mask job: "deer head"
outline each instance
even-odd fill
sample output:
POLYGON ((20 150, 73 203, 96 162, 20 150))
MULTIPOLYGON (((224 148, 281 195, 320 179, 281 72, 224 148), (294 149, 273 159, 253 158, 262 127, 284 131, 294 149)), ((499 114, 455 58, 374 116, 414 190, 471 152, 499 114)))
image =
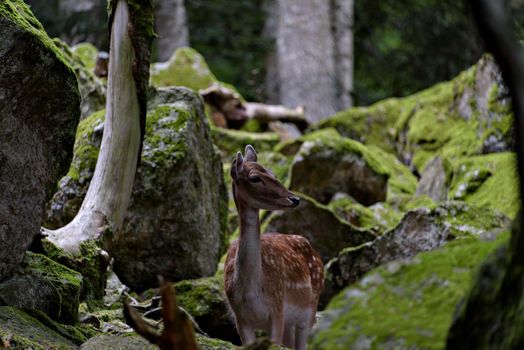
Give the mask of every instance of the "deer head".
POLYGON ((243 204, 256 209, 277 210, 289 209, 296 206, 300 203, 300 199, 280 183, 272 172, 257 163, 257 156, 255 150, 251 145, 247 145, 245 149, 245 156, 238 152, 232 164, 230 173, 233 181, 233 193, 236 205, 243 204))

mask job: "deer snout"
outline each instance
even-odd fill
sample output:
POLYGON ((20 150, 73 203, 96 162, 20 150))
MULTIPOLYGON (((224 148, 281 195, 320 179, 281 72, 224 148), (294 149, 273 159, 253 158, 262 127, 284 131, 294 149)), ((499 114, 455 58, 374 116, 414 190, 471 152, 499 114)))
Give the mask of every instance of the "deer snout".
POLYGON ((299 205, 300 203, 300 199, 299 197, 291 196, 293 197, 288 197, 288 198, 292 204, 292 207, 295 207, 299 205))

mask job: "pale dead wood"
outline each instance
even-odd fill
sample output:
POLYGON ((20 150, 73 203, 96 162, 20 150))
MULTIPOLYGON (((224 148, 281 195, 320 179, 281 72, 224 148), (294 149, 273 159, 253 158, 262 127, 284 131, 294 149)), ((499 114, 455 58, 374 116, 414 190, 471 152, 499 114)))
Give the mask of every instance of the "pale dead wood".
POLYGON ((117 232, 122 223, 131 195, 139 154, 141 140, 140 111, 136 84, 133 74, 133 68, 135 53, 129 33, 129 10, 126 0, 119 0, 116 7, 111 33, 109 68, 106 109, 106 117, 101 147, 93 177, 79 212, 69 224, 57 230, 42 229, 43 233, 55 244, 68 252, 75 254, 79 253, 79 244, 85 240, 98 238, 101 227, 108 225, 113 232, 117 232))
POLYGON ((232 90, 220 84, 214 84, 207 88, 198 91, 207 104, 211 106, 214 124, 220 127, 239 128, 249 120, 253 119, 263 124, 278 121, 296 124, 302 131, 309 125, 304 115, 304 108, 300 106, 293 109, 279 105, 270 105, 261 103, 249 102, 243 101, 239 94, 232 90))

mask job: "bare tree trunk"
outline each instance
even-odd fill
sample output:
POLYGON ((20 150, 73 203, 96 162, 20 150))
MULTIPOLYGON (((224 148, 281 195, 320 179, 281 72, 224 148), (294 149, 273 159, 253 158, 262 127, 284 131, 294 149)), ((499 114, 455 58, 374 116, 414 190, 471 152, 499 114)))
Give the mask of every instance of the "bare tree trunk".
MULTIPOLYGON (((336 112, 337 108, 336 95, 336 86, 334 82, 335 73, 333 42, 333 38, 331 34, 330 3, 325 0, 306 0, 300 1, 277 0, 277 5, 269 15, 268 21, 276 21, 274 26, 276 41, 275 63, 278 77, 279 100, 271 102, 288 106, 305 105, 306 118, 311 122, 317 121, 336 112)), ((268 82, 268 87, 273 83, 268 82)))
POLYGON ((138 46, 134 45, 131 36, 145 28, 137 28, 133 32, 127 0, 118 0, 115 5, 111 32, 109 70, 106 109, 106 118, 101 148, 94 174, 85 198, 77 216, 65 227, 55 230, 43 230, 50 240, 67 252, 78 253, 80 243, 86 240, 98 238, 100 229, 106 225, 115 233, 122 224, 131 194, 141 145, 141 118, 145 111, 143 107, 143 83, 135 80, 135 76, 143 76, 143 70, 139 66, 144 60, 148 61, 150 57, 145 57, 138 46))
POLYGON ((331 17, 333 32, 335 70, 337 96, 337 109, 340 110, 346 109, 352 106, 353 76, 353 21, 354 17, 353 14, 354 4, 353 0, 331 0, 331 17))
POLYGON ((175 50, 180 47, 189 46, 189 37, 186 16, 186 12, 184 4, 184 0, 157 0, 155 4, 155 26, 158 37, 157 42, 157 51, 159 61, 167 61, 172 55, 175 50))

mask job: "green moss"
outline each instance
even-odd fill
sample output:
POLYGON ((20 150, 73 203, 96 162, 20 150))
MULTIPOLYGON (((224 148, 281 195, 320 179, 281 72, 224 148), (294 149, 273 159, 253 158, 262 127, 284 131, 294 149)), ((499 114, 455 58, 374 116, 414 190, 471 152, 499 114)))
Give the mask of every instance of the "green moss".
POLYGON ((212 127, 211 129, 213 142, 220 149, 224 163, 230 163, 233 159, 234 155, 239 151, 244 152, 245 146, 250 144, 259 152, 272 150, 275 145, 279 142, 279 138, 277 134, 272 132, 258 133, 252 133, 244 131, 227 129, 212 127))
POLYGON ((77 57, 78 57, 81 62, 86 69, 90 71, 94 69, 98 52, 97 48, 93 44, 85 42, 87 43, 81 43, 76 45, 71 48, 72 53, 77 57))
POLYGON ((329 203, 328 207, 341 218, 355 226, 371 230, 377 234, 381 234, 394 227, 399 223, 402 218, 403 214, 392 207, 392 206, 386 203, 379 203, 369 207, 366 207, 349 198, 341 198, 333 200, 329 203))
POLYGON ((21 349, 46 350, 76 349, 75 344, 64 337, 57 332, 47 327, 36 319, 28 315, 22 311, 12 307, 0 306, 0 341, 6 343, 8 348, 21 349))
POLYGON ((500 142, 504 143, 501 147, 508 147, 512 142, 511 130, 512 126, 512 117, 507 97, 500 90, 498 83, 493 84, 489 91, 488 108, 477 106, 477 95, 481 95, 483 91, 476 91, 477 66, 490 64, 491 57, 485 56, 478 64, 462 72, 453 80, 441 83, 410 96, 399 99, 389 99, 378 102, 371 106, 352 108, 324 120, 313 126, 312 130, 335 128, 343 136, 357 140, 367 145, 374 145, 382 149, 395 154, 407 164, 413 165, 418 172, 422 171, 428 161, 438 155, 452 159, 484 153, 487 144, 500 142))
POLYGON ((86 301, 91 308, 96 307, 101 305, 104 294, 105 283, 107 278, 106 271, 107 265, 107 261, 101 254, 101 250, 99 246, 99 242, 95 240, 88 240, 81 243, 79 248, 80 250, 80 255, 74 255, 67 253, 49 241, 43 239, 42 242, 46 255, 51 259, 76 271, 82 275, 83 279, 82 301, 86 301))
POLYGON ((105 120, 105 109, 94 113, 80 122, 77 128, 74 147, 74 153, 70 168, 67 175, 74 180, 79 180, 81 176, 81 171, 86 170, 94 170, 98 158, 99 150, 99 146, 95 144, 93 134, 95 127, 101 125, 105 120))
POLYGON ((518 193, 518 178, 516 168, 516 159, 514 153, 496 153, 492 154, 457 159, 452 162, 453 176, 448 196, 449 199, 459 199, 480 207, 485 207, 500 211, 511 218, 515 218, 520 207, 520 203, 518 193))
POLYGON ((200 334, 196 333, 196 339, 199 346, 202 350, 233 350, 238 349, 236 346, 230 343, 223 340, 212 338, 207 337, 200 334))
POLYGON ((330 152, 334 152, 333 159, 341 158, 346 155, 350 154, 354 154, 363 159, 368 167, 378 174, 384 175, 388 177, 388 184, 386 201, 390 203, 396 203, 400 200, 398 197, 404 195, 410 195, 415 193, 417 185, 417 179, 406 166, 399 161, 394 154, 389 153, 374 145, 368 146, 354 140, 342 137, 338 133, 331 128, 326 130, 312 133, 303 139, 305 143, 297 157, 307 156, 309 154, 323 153, 328 148, 330 152))
POLYGON ((41 41, 44 46, 51 52, 72 72, 72 69, 60 50, 56 46, 51 38, 47 34, 40 22, 36 19, 28 6, 21 0, 6 0, 0 3, 0 16, 1 16, 13 22, 14 24, 30 33, 41 41))
POLYGON ((177 302, 194 317, 210 316, 215 303, 222 303, 224 298, 223 293, 223 277, 220 273, 215 276, 206 278, 202 278, 194 280, 185 280, 174 284, 174 289, 177 296, 177 302))
POLYGON ((196 51, 196 50, 187 47, 177 49, 171 58, 167 63, 158 63, 151 66, 151 84, 158 87, 167 86, 183 86, 197 91, 208 87, 212 84, 218 81, 209 68, 203 57, 196 51))
POLYGON ((328 306, 326 314, 310 344, 312 349, 345 349, 357 347, 358 343, 366 343, 370 349, 400 348, 419 349, 444 349, 448 329, 457 303, 466 293, 470 285, 472 274, 488 254, 501 244, 505 244, 509 234, 498 235, 497 241, 486 242, 470 238, 458 240, 447 244, 444 248, 431 252, 421 253, 411 260, 392 262, 368 274, 355 286, 348 288, 333 299, 328 306))
POLYGON ((160 105, 148 114, 146 121, 146 133, 147 137, 144 141, 145 147, 144 154, 147 154, 148 159, 160 165, 178 161, 186 156, 187 152, 185 141, 179 132, 186 127, 188 121, 191 117, 191 112, 186 109, 168 105, 160 105), (169 129, 169 132, 157 132, 158 129, 169 129), (174 138, 171 137, 173 132, 175 132, 174 138))
POLYGON ((41 275, 61 283, 71 284, 72 285, 79 289, 82 285, 82 279, 80 274, 76 271, 55 262, 44 255, 30 252, 27 252, 23 263, 26 267, 26 270, 32 274, 41 275))
POLYGON ((335 128, 342 135, 359 141, 369 145, 376 145, 385 150, 391 152, 395 151, 396 128, 395 127, 398 119, 404 114, 409 114, 413 108, 411 100, 390 98, 367 107, 356 107, 340 112, 329 118, 323 120, 310 128, 316 130, 328 128, 335 128))

